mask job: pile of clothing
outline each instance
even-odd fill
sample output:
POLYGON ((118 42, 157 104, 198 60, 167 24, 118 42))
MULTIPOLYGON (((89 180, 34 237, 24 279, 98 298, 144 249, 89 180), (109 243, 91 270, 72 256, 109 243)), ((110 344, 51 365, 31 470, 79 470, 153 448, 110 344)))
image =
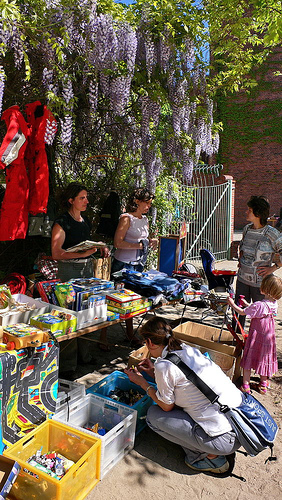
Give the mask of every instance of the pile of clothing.
POLYGON ((186 279, 181 282, 178 279, 170 277, 165 273, 154 270, 150 270, 146 272, 140 272, 123 269, 118 280, 123 282, 126 288, 134 291, 145 297, 151 298, 154 306, 163 301, 165 302, 182 298, 183 291, 190 285, 190 280, 186 279))

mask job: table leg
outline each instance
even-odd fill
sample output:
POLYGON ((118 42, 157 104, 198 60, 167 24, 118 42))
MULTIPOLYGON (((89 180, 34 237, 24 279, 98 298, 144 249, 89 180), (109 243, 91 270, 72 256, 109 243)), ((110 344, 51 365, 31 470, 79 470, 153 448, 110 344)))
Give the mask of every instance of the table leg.
POLYGON ((105 350, 107 350, 108 343, 107 336, 107 327, 103 327, 105 328, 100 329, 100 340, 99 338, 101 345, 105 345, 105 350))
POLYGON ((134 338, 133 323, 133 318, 129 318, 125 320, 126 326, 126 334, 129 340, 132 340, 134 338))

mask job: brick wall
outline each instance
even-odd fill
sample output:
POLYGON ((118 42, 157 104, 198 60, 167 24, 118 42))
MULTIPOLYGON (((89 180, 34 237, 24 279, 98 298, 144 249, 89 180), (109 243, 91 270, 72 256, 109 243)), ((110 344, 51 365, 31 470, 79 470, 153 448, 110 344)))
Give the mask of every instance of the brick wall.
POLYGON ((282 120, 282 76, 276 76, 273 72, 281 70, 282 56, 282 47, 274 52, 255 75, 258 84, 250 94, 242 93, 226 98, 220 99, 218 104, 219 118, 223 122, 224 128, 221 138, 219 160, 224 166, 223 172, 232 176, 236 182, 235 199, 235 229, 241 229, 246 223, 245 214, 247 202, 251 195, 266 195, 270 203, 270 215, 275 214, 279 215, 282 204, 281 183, 282 179, 282 132, 281 128, 282 120))

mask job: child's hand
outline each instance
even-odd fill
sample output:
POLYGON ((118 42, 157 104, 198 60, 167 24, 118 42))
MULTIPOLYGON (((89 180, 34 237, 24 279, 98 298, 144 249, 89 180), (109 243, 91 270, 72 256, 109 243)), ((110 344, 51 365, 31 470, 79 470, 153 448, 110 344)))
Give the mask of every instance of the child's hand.
POLYGON ((240 306, 245 307, 246 307, 250 304, 243 298, 242 297, 240 304, 240 306))
POLYGON ((227 299, 227 304, 231 306, 232 308, 235 304, 235 303, 233 299, 229 296, 227 299))

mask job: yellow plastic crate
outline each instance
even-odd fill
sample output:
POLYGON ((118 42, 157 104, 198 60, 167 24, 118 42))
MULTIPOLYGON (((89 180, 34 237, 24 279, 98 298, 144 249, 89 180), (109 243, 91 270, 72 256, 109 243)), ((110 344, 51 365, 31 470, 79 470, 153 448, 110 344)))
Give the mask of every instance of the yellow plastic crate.
POLYGON ((19 463, 22 468, 8 497, 16 500, 30 500, 34 499, 47 500, 83 500, 99 481, 100 477, 101 440, 70 427, 62 423, 51 420, 47 420, 33 431, 6 450, 3 454, 19 463), (53 451, 61 454, 75 463, 60 480, 54 478, 30 465, 27 461, 42 446, 42 454, 53 451))

